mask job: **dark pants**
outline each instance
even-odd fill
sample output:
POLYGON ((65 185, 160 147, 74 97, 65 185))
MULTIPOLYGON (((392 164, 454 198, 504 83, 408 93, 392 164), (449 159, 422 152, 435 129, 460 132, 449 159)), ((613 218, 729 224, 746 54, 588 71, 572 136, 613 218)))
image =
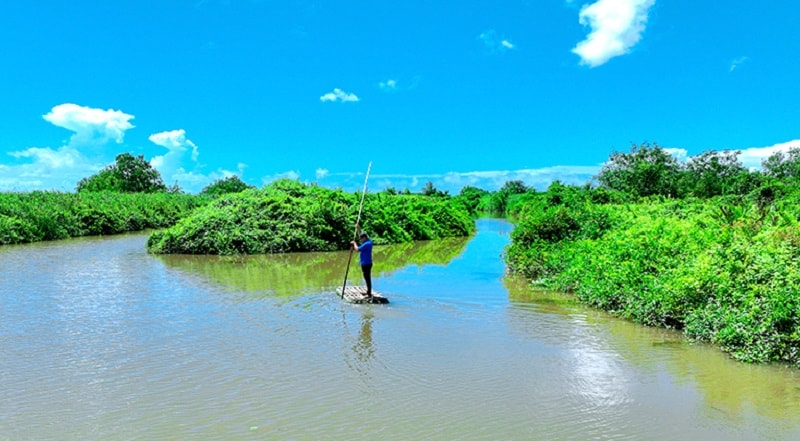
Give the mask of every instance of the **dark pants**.
POLYGON ((372 287, 371 276, 372 264, 367 264, 361 265, 362 272, 366 283, 367 289, 367 295, 372 295, 372 287))

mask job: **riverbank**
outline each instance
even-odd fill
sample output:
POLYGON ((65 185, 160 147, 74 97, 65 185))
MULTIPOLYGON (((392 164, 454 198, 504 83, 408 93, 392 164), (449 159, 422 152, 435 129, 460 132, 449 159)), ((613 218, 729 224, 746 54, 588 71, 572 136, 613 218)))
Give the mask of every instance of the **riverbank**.
POLYGON ((582 302, 644 325, 678 329, 690 337, 710 342, 740 360, 750 362, 788 362, 800 367, 800 222, 800 197, 793 192, 764 204, 755 199, 725 197, 675 200, 655 197, 628 204, 593 202, 590 189, 562 188, 562 194, 545 193, 530 198, 519 214, 506 259, 511 271, 529 277, 536 285, 574 293, 582 302))

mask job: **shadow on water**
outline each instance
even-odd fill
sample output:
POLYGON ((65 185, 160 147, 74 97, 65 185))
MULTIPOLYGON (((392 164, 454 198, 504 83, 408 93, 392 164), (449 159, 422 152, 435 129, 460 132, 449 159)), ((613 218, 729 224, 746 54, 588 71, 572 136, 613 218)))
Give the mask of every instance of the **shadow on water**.
MULTIPOLYGON (((268 296, 294 296, 325 291, 332 291, 343 283, 347 263, 351 253, 347 251, 334 252, 315 252, 241 256, 163 255, 158 258, 167 265, 205 278, 228 289, 245 292, 255 297, 268 296)), ((408 243, 374 247, 373 278, 389 276, 396 270, 410 266, 421 266, 429 264, 445 265, 462 253, 471 238, 465 237, 408 243)), ((362 284, 360 269, 358 267, 358 252, 352 254, 348 284, 362 284)))
MULTIPOLYGON (((531 288, 529 282, 513 277, 506 277, 504 283, 516 314, 512 314, 512 328, 539 340, 546 334, 556 344, 570 343, 596 365, 613 365, 607 354, 616 355, 645 375, 661 376, 666 371, 677 386, 691 388, 700 393, 707 407, 705 411, 732 423, 740 422, 753 413, 789 424, 800 424, 800 372, 792 366, 780 365, 750 365, 735 361, 715 347, 688 339, 678 331, 641 326, 583 306, 572 295, 531 288), (532 313, 542 318, 535 321, 530 320, 532 313)), ((584 385, 588 387, 597 382, 597 371, 584 385)))

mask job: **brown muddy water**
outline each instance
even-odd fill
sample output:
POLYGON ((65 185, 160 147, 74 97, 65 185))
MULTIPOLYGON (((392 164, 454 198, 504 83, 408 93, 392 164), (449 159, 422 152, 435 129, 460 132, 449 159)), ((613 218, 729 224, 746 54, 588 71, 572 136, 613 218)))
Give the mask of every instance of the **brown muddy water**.
MULTIPOLYGON (((501 256, 512 226, 501 220, 479 220, 479 232, 471 238, 376 248, 375 287, 391 299, 390 305, 353 305, 342 302, 333 292, 343 281, 348 252, 241 257, 151 256, 144 249, 147 236, 141 234, 0 247, 0 440, 179 440, 194 439, 367 440, 800 440, 800 375, 793 367, 741 365, 711 347, 686 341, 680 334, 637 326, 582 307, 562 294, 531 291, 524 282, 505 276, 501 256)), ((359 283, 360 272, 354 263, 349 283, 359 283)))

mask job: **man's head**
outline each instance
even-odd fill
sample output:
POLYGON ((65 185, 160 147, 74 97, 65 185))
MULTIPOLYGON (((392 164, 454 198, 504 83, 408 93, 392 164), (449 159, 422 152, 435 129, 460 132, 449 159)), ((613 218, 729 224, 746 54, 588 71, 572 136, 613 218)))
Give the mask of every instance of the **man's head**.
POLYGON ((367 235, 366 233, 362 231, 359 236, 360 241, 364 241, 367 240, 367 235))

